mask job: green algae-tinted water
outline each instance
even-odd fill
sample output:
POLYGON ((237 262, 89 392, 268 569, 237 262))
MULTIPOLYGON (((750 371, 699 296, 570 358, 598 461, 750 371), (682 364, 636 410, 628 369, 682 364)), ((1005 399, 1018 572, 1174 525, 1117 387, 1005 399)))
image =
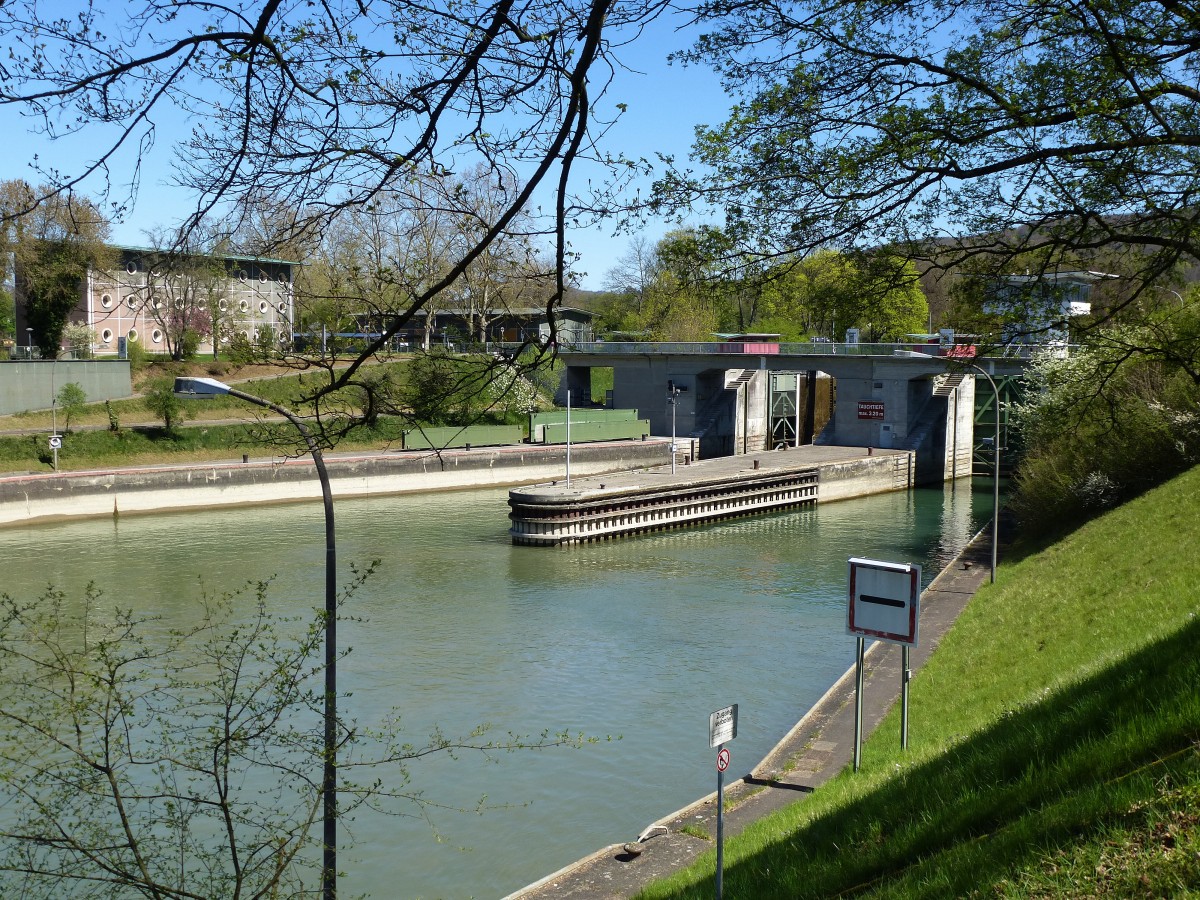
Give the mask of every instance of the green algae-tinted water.
MULTIPOLYGON (((339 563, 384 560, 379 572, 353 600, 339 640, 354 651, 339 669, 340 687, 353 693, 341 711, 367 724, 396 707, 415 743, 435 724, 452 735, 489 721, 499 734, 566 730, 622 739, 571 750, 419 761, 412 768, 414 786, 446 806, 473 806, 483 794, 497 808, 481 815, 433 811, 433 825, 419 817, 381 817, 360 812, 341 840, 342 895, 405 898, 500 897, 605 845, 633 839, 647 824, 715 789, 714 753, 707 744, 708 714, 738 702, 740 718, 731 771, 740 775, 760 760, 853 660, 854 639, 845 634, 846 561, 851 555, 921 563, 927 583, 990 515, 990 483, 956 485, 831 504, 801 511, 567 549, 512 547, 508 541, 506 491, 455 492, 336 503, 339 563)), ((93 580, 115 601, 170 618, 186 614, 200 593, 199 580, 210 590, 224 590, 275 574, 269 600, 282 613, 302 613, 323 602, 322 508, 315 504, 172 514, 11 529, 0 532, 0 550, 8 561, 2 591, 29 598, 50 583, 76 592, 93 580)))

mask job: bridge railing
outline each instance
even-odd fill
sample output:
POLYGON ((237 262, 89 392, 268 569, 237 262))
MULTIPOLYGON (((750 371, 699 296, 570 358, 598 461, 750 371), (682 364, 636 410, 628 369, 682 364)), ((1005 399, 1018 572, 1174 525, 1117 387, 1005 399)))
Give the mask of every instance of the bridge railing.
MULTIPOLYGON (((944 348, 937 345, 905 343, 863 343, 803 342, 745 345, 727 342, 585 342, 561 347, 564 352, 591 353, 617 355, 748 355, 757 356, 774 354, 820 356, 888 356, 920 354, 933 356, 966 359, 975 357, 974 348, 962 345, 944 348)), ((982 348, 981 357, 1027 358, 1048 348, 1030 345, 1010 345, 1002 348, 982 348)))

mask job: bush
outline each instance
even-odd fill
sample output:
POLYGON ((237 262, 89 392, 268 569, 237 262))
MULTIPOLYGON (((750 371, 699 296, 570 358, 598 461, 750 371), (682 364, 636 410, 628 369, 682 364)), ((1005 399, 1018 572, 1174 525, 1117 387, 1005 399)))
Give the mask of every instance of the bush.
POLYGON ((1026 374, 1030 384, 1027 401, 1016 408, 1014 417, 1028 448, 1019 466, 1010 504, 1025 530, 1032 534, 1072 527, 1178 474, 1200 460, 1200 418, 1195 411, 1200 400, 1200 389, 1185 371, 1175 370, 1158 360, 1106 352, 1102 346, 1099 350, 1077 352, 1067 359, 1039 359, 1026 374))
POLYGON ((174 393, 174 377, 154 378, 146 386, 143 392, 144 406, 162 420, 166 431, 173 431, 178 423, 188 417, 189 410, 174 393))
POLYGON ((62 386, 55 398, 57 404, 62 410, 65 416, 64 431, 70 432, 71 419, 82 414, 86 407, 87 401, 87 396, 82 386, 75 381, 62 386))
POLYGON ((127 340, 126 345, 126 352, 131 374, 136 375, 143 371, 149 363, 149 354, 139 340, 127 340))

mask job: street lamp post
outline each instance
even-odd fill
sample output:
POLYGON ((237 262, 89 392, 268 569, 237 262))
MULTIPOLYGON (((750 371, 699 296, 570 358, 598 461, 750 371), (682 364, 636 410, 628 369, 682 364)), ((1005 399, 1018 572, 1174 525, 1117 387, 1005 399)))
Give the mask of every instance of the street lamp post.
POLYGON ((995 584, 998 553, 999 525, 1000 431, 1000 397, 998 387, 992 375, 979 365, 975 363, 967 363, 986 378, 992 389, 994 397, 994 403, 995 429, 993 441, 993 512, 990 579, 991 583, 995 584))
POLYGON ((183 399, 211 399, 217 396, 227 395, 267 409, 287 419, 300 433, 313 460, 320 481, 324 507, 325 530, 325 663, 322 797, 323 803, 323 859, 321 887, 324 900, 335 900, 337 892, 336 834, 337 826, 336 771, 337 723, 336 646, 337 602, 336 579, 336 552, 333 499, 327 471, 320 446, 305 422, 285 407, 259 397, 244 393, 214 379, 177 377, 174 384, 174 394, 183 399))
POLYGON ((33 346, 32 341, 33 331, 33 327, 26 327, 27 335, 27 347, 28 359, 32 360, 32 350, 33 346))
POLYGON ((672 380, 668 380, 668 396, 667 401, 671 408, 672 421, 671 424, 671 441, 670 445, 671 459, 671 473, 676 475, 677 444, 676 439, 676 409, 679 394, 687 389, 677 384, 672 380))

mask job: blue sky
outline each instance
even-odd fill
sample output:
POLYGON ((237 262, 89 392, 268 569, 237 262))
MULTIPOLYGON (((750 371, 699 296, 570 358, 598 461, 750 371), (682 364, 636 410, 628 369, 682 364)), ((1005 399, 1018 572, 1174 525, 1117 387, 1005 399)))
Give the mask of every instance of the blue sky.
MULTIPOLYGON (((605 148, 608 152, 653 159, 659 151, 685 160, 697 123, 716 124, 722 120, 728 104, 715 75, 707 69, 667 64, 667 53, 684 46, 688 39, 673 32, 668 22, 657 22, 642 35, 635 46, 623 48, 619 54, 631 71, 620 72, 602 101, 602 112, 611 112, 617 103, 627 103, 627 111, 605 137, 605 148)), ((172 154, 176 138, 186 138, 187 120, 164 111, 158 121, 159 137, 155 148, 140 154, 131 148, 115 160, 112 169, 115 196, 124 196, 121 187, 131 177, 139 154, 141 159, 140 185, 135 204, 113 228, 113 240, 119 244, 146 245, 146 231, 168 227, 189 209, 192 197, 172 184, 172 154)), ((0 108, 0 128, 7 139, 0 141, 0 178, 24 178, 35 183, 41 179, 30 167, 31 160, 67 173, 76 170, 81 160, 89 159, 101 142, 94 131, 54 142, 29 131, 29 124, 9 108, 0 108)), ((574 249, 582 255, 578 268, 586 273, 581 286, 600 290, 606 274, 629 246, 629 235, 612 236, 612 226, 573 231, 570 238, 574 249)), ((672 226, 659 221, 647 223, 643 233, 653 242, 672 226)))

